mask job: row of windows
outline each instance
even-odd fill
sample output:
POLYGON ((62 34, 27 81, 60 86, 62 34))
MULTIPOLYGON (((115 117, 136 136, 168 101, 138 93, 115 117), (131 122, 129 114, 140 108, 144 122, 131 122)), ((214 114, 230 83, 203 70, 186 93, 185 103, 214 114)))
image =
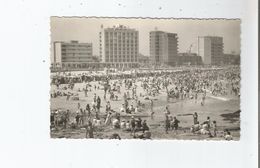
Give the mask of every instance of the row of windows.
POLYGON ((219 44, 211 44, 211 47, 223 47, 223 45, 221 44, 217 45, 219 44))
POLYGON ((76 59, 74 58, 75 59, 71 58, 69 59, 65 58, 67 59, 63 58, 62 61, 76 60, 87 61, 94 60, 90 58, 78 58, 76 59))
POLYGON ((115 48, 137 48, 138 46, 136 43, 135 45, 133 44, 119 45, 115 44, 106 44, 105 47, 107 48, 111 47, 110 48, 114 47, 115 48))
POLYGON ((223 45, 223 43, 221 42, 211 42, 212 45, 223 45))
MULTIPOLYGON (((136 39, 137 41, 138 37, 139 36, 105 36, 105 39, 136 39)), ((101 40, 101 39, 100 38, 100 40, 101 40)))
POLYGON ((60 53, 65 54, 92 54, 92 51, 87 51, 83 52, 77 51, 71 51, 67 52, 69 51, 65 52, 63 51, 60 53))
POLYGON ((109 62, 137 62, 137 58, 136 60, 117 60, 109 59, 111 60, 107 59, 104 61, 109 62))
POLYGON ((78 54, 82 55, 87 54, 92 54, 92 51, 81 52, 73 51, 69 51, 71 52, 65 51, 67 52, 62 51, 62 54, 78 54))
POLYGON ((80 45, 66 44, 62 44, 61 47, 64 48, 71 48, 69 47, 73 48, 77 47, 82 48, 88 47, 86 48, 91 47, 93 46, 91 45, 80 45))
POLYGON ((136 32, 105 32, 105 34, 106 36, 111 35, 109 36, 118 35, 124 35, 122 36, 126 35, 131 36, 138 35, 138 33, 136 32))
POLYGON ((111 40, 107 40, 106 39, 105 44, 113 43, 118 44, 127 44, 125 43, 130 44, 138 44, 139 42, 138 41, 126 40, 123 41, 119 40, 113 40, 109 39, 111 40))
POLYGON ((93 62, 93 60, 89 60, 91 59, 87 60, 62 60, 62 62, 93 62))
POLYGON ((117 54, 119 55, 112 54, 108 55, 110 54, 106 54, 105 57, 110 58, 108 57, 113 58, 133 58, 137 57, 137 54, 131 54, 133 55, 125 54, 117 54))
POLYGON ((92 53, 92 50, 63 50, 60 52, 65 53, 92 53))
POLYGON ((139 43, 135 41, 136 42, 126 41, 117 41, 109 40, 111 41, 107 41, 104 43, 108 45, 109 44, 115 44, 122 45, 129 44, 133 44, 137 45, 139 43))
POLYGON ((137 59, 137 55, 130 57, 128 56, 127 58, 126 56, 120 57, 122 56, 117 57, 117 56, 112 57, 110 56, 111 57, 107 56, 104 58, 108 59, 124 59, 122 60, 128 59, 126 60, 130 59, 128 60, 137 59))
POLYGON ((122 49, 113 48, 115 49, 112 48, 108 49, 110 48, 105 48, 106 53, 107 52, 111 51, 109 52, 127 52, 132 51, 130 52, 136 51, 137 53, 137 49, 132 49, 130 50, 129 48, 125 49, 120 50, 122 49))
POLYGON ((128 36, 105 36, 105 39, 136 39, 137 41, 138 37, 136 36, 132 36, 134 37, 128 36))
POLYGON ((134 35, 135 36, 127 35, 109 35, 111 36, 108 35, 103 36, 106 38, 110 37, 108 38, 122 38, 120 37, 127 38, 137 38, 140 36, 134 35))
POLYGON ((106 58, 121 58, 119 59, 124 58, 122 59, 127 58, 125 59, 130 58, 128 59, 133 58, 137 58, 137 55, 116 55, 112 54, 114 55, 105 55, 106 58))
POLYGON ((62 48, 62 51, 83 51, 92 50, 92 47, 88 47, 84 48, 62 48))
POLYGON ((65 51, 69 52, 67 51, 76 51, 81 52, 82 51, 83 52, 88 51, 92 51, 92 48, 87 49, 85 48, 83 49, 62 49, 61 51, 67 52, 65 51))
POLYGON ((138 43, 124 42, 110 41, 109 41, 104 44, 109 45, 124 45, 122 46, 127 45, 138 45, 138 43))
POLYGON ((222 51, 224 49, 222 48, 211 48, 211 51, 222 51))
POLYGON ((122 51, 120 50, 124 51, 135 50, 137 50, 137 47, 128 47, 120 48, 122 47, 117 47, 109 46, 111 47, 106 46, 105 49, 106 50, 115 50, 118 51, 116 50, 122 51))
POLYGON ((122 43, 124 44, 120 43, 122 44, 112 43, 106 43, 105 45, 106 47, 111 46, 125 47, 131 47, 129 46, 136 47, 139 45, 137 44, 132 44, 122 43))
POLYGON ((214 53, 220 53, 224 51, 221 49, 216 49, 218 50, 214 49, 211 49, 211 52, 214 53))
POLYGON ((121 50, 122 48, 122 50, 125 49, 134 49, 139 47, 136 45, 124 45, 126 46, 118 45, 119 46, 115 45, 107 45, 104 47, 109 48, 117 48, 121 50))
POLYGON ((111 52, 107 51, 104 53, 108 55, 110 52, 110 55, 114 55, 112 54, 116 55, 117 53, 120 54, 128 54, 126 55, 132 54, 130 55, 134 54, 137 54, 137 51, 132 52, 134 51, 130 52, 115 52, 109 51, 111 52))
POLYGON ((127 54, 117 54, 119 55, 113 54, 106 54, 105 57, 108 57, 115 58, 113 57, 118 58, 116 57, 121 58, 132 58, 137 57, 137 54, 131 54, 133 55, 127 54))
POLYGON ((105 42, 106 43, 112 42, 110 43, 114 42, 115 43, 138 43, 137 39, 133 40, 123 39, 122 40, 120 39, 116 40, 118 39, 106 39, 105 42))
POLYGON ((139 51, 135 50, 119 50, 115 51, 111 50, 105 50, 106 55, 107 54, 111 53, 109 54, 118 54, 116 53, 121 54, 135 54, 139 51))
POLYGON ((61 55, 64 57, 83 57, 81 56, 89 57, 93 55, 91 53, 85 54, 66 54, 62 53, 61 55))
POLYGON ((60 58, 65 59, 92 59, 92 56, 63 56, 60 58))

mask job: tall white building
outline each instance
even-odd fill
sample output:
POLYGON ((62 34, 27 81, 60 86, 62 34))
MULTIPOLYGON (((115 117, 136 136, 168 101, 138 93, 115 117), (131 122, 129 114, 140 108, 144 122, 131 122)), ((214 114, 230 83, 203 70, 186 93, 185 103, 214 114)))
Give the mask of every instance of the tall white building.
POLYGON ((93 62, 92 43, 79 43, 78 41, 62 42, 58 42, 58 41, 53 43, 53 57, 54 55, 53 62, 53 67, 66 68, 82 68, 87 67, 88 64, 93 62))
POLYGON ((177 61, 178 53, 178 37, 176 33, 169 33, 161 31, 151 31, 150 34, 150 52, 151 62, 158 65, 164 64, 173 66, 176 65, 177 61))
POLYGON ((99 53, 100 59, 104 65, 106 67, 123 68, 127 68, 136 67, 138 64, 139 44, 139 34, 137 30, 128 28, 122 25, 116 26, 112 28, 106 28, 104 29, 102 24, 101 29, 101 30, 99 34, 99 53))
POLYGON ((223 64, 223 39, 222 37, 212 36, 199 36, 198 39, 198 55, 202 57, 202 60, 204 64, 209 65, 218 65, 223 64))

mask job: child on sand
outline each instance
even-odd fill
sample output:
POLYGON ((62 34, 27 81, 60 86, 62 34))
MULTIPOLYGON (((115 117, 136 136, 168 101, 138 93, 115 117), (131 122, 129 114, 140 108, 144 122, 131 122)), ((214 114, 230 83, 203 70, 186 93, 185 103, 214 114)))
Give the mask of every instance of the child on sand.
POLYGON ((233 138, 230 132, 228 131, 227 130, 224 136, 225 140, 229 141, 232 140, 233 140, 233 138))

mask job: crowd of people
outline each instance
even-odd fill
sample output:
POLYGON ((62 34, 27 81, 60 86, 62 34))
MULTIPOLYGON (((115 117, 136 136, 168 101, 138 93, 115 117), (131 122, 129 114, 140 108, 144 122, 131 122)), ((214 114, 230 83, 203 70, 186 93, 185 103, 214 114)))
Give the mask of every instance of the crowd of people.
MULTIPOLYGON (((236 96, 240 96, 240 71, 239 67, 230 67, 228 68, 215 68, 199 69, 176 71, 160 71, 138 72, 127 74, 122 74, 88 75, 84 73, 73 76, 70 74, 64 75, 55 75, 52 79, 52 85, 57 87, 51 91, 51 98, 66 97, 66 101, 79 100, 79 93, 83 92, 85 97, 90 96, 90 91, 94 95, 92 101, 88 102, 84 105, 80 103, 77 104, 76 111, 54 109, 51 113, 51 127, 54 129, 58 127, 66 128, 78 128, 82 127, 87 130, 86 137, 93 138, 94 136, 93 131, 100 127, 110 127, 114 129, 120 129, 129 133, 134 138, 150 139, 152 133, 146 119, 136 116, 142 112, 147 112, 153 121, 155 113, 164 113, 165 118, 164 123, 165 133, 167 134, 172 130, 174 134, 178 134, 179 125, 181 122, 169 109, 166 105, 165 112, 155 111, 153 98, 166 92, 166 99, 169 104, 171 99, 180 101, 189 100, 194 100, 195 103, 200 102, 201 107, 205 105, 207 93, 216 96, 224 96, 229 95, 236 96), (110 101, 116 101, 121 102, 122 101, 121 107, 117 109, 111 105, 110 101), (74 88, 76 83, 84 83, 82 88, 74 88), (103 90, 103 95, 96 95, 99 90, 103 90), (143 100, 149 100, 149 105, 143 100), (105 107, 102 112, 101 106, 105 107)), ((193 117, 194 121, 191 125, 190 132, 196 134, 206 134, 212 137, 217 137, 217 126, 216 121, 211 122, 209 116, 206 121, 200 124, 198 120, 198 114, 194 113, 193 117)), ((224 133, 231 136, 229 130, 224 133)), ((114 137, 121 137, 119 135, 114 137)))

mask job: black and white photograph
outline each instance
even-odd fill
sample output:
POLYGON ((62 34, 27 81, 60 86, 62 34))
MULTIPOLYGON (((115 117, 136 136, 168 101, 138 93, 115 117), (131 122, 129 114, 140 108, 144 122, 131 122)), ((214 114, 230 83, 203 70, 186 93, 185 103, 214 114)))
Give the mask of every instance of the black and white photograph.
POLYGON ((232 0, 184 0, 178 1, 164 0, 34 0, 12 0, 3 2, 0 8, 1 26, 0 30, 1 62, 0 70, 1 84, 1 111, 0 168, 159 168, 254 168, 259 166, 259 113, 258 109, 259 93, 258 21, 258 0, 232 0))
POLYGON ((58 17, 52 16, 50 20, 51 42, 50 47, 51 53, 50 72, 50 138, 87 139, 105 139, 190 140, 240 141, 240 113, 244 113, 240 107, 240 70, 240 33, 241 19, 204 19, 140 18, 72 17, 58 17))

